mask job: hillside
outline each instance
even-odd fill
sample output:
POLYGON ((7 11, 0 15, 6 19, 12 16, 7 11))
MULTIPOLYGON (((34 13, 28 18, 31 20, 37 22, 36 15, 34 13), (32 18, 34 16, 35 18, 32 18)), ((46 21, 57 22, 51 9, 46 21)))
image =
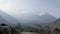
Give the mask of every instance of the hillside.
POLYGON ((0 23, 2 20, 2 23, 6 23, 11 24, 19 23, 19 21, 15 18, 5 13, 1 10, 0 11, 0 23))
POLYGON ((55 27, 59 28, 60 30, 60 18, 58 19, 54 22, 55 27))
POLYGON ((28 24, 33 25, 37 24, 44 25, 49 25, 47 24, 52 23, 58 19, 53 16, 47 13, 45 13, 45 14, 40 16, 40 15, 31 14, 33 15, 31 16, 32 15, 27 14, 30 16, 25 16, 28 17, 28 18, 26 19, 24 19, 20 18, 23 20, 21 20, 23 24, 24 24, 28 25, 26 24, 30 25, 28 24), (29 18, 30 18, 31 19, 27 19, 29 18))

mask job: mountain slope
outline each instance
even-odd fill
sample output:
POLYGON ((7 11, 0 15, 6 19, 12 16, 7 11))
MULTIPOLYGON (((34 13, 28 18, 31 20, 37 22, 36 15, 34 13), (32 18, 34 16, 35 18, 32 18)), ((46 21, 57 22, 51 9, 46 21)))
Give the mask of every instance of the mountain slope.
POLYGON ((54 22, 57 19, 53 16, 47 13, 32 12, 32 13, 30 12, 29 13, 26 13, 22 15, 21 13, 21 16, 19 15, 20 17, 17 17, 17 19, 14 18, 15 18, 9 15, 0 10, 0 16, 5 19, 6 21, 8 21, 9 23, 20 23, 20 22, 24 24, 45 24, 46 23, 47 24, 47 23, 51 23, 54 22), (19 20, 18 22, 17 19, 19 20), (21 21, 19 22, 19 21, 21 21))
POLYGON ((11 24, 18 23, 20 22, 18 21, 16 21, 18 20, 13 17, 7 14, 0 10, 0 20, 4 22, 5 23, 9 23, 9 24, 13 23, 11 24), (1 19, 1 17, 2 17, 2 18, 1 19), (8 22, 5 22, 6 21, 8 22))
POLYGON ((20 20, 22 23, 31 24, 41 24, 50 23, 54 22, 57 18, 47 13, 46 13, 43 15, 37 15, 34 13, 29 13, 23 16, 22 17, 20 20))
POLYGON ((60 29, 60 18, 58 19, 52 23, 48 25, 49 27, 53 29, 57 28, 60 29))
POLYGON ((52 24, 56 25, 54 26, 60 29, 60 18, 58 19, 52 24))
POLYGON ((0 18, 0 24, 3 23, 8 23, 8 20, 7 22, 4 18, 3 19, 1 15, 0 18))

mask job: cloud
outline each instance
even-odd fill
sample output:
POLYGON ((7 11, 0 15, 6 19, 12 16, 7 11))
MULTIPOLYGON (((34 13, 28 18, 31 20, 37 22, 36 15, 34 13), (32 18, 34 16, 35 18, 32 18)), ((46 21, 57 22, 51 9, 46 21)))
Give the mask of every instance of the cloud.
MULTIPOLYGON (((13 16, 15 16, 15 17, 21 17, 22 16, 22 17, 26 15, 38 15, 39 17, 40 15, 44 15, 45 13, 42 10, 37 10, 37 6, 35 6, 35 5, 38 5, 38 1, 36 2, 36 0, 35 0, 35 2, 33 3, 34 0, 32 1, 33 0, 29 1, 27 0, 25 1, 25 0, 20 0, 20 1, 19 0, 3 0, 2 1, 0 0, 0 4, 2 5, 0 6, 3 11, 13 16), (27 1, 28 1, 28 2, 27 1), (34 5, 33 5, 34 4, 34 5)), ((27 17, 27 16, 26 17, 27 17)))
POLYGON ((42 15, 45 15, 46 13, 45 12, 41 12, 41 13, 36 14, 40 16, 42 15))

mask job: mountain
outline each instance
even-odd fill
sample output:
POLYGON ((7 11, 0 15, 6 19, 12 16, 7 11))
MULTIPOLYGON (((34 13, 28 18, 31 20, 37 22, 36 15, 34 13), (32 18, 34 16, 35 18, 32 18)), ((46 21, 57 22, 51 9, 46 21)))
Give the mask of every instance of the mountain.
POLYGON ((51 23, 48 25, 46 25, 50 28, 49 29, 53 30, 57 28, 58 29, 60 29, 60 18, 57 19, 57 20, 52 23, 51 23))
POLYGON ((0 18, 0 19, 4 18, 3 19, 2 22, 3 20, 8 22, 5 23, 9 22, 7 23, 20 23, 21 22, 23 24, 33 24, 31 25, 36 24, 46 24, 54 22, 56 19, 57 18, 53 16, 48 13, 40 12, 42 13, 36 12, 29 12, 28 14, 28 12, 24 14, 24 13, 20 15, 19 14, 19 18, 17 15, 17 19, 12 16, 9 15, 0 10, 0 15, 2 18, 0 18))
POLYGON ((3 23, 8 23, 8 21, 6 21, 0 14, 0 24, 3 23))
POLYGON ((60 18, 56 20, 53 24, 55 27, 60 29, 60 18))
POLYGON ((37 15, 37 14, 33 12, 34 13, 29 13, 25 15, 25 13, 23 17, 22 15, 22 18, 19 20, 23 23, 28 24, 46 24, 51 23, 57 20, 57 18, 53 16, 48 13, 46 13, 42 15, 42 12, 41 15, 37 15))
POLYGON ((13 17, 5 13, 1 10, 0 11, 0 23, 5 23, 12 24, 19 23, 19 21, 13 17))

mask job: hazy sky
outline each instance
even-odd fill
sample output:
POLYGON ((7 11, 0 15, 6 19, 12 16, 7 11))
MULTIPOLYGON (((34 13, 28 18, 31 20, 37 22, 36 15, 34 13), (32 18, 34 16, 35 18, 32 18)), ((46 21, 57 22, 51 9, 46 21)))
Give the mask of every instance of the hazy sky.
POLYGON ((22 13, 26 13, 34 11, 40 11, 44 13, 39 14, 41 15, 45 13, 44 12, 49 12, 51 14, 58 18, 60 17, 60 0, 0 0, 0 9, 12 15, 13 14, 18 16, 18 15, 22 13), (29 10, 30 10, 30 11, 29 12, 29 10))

